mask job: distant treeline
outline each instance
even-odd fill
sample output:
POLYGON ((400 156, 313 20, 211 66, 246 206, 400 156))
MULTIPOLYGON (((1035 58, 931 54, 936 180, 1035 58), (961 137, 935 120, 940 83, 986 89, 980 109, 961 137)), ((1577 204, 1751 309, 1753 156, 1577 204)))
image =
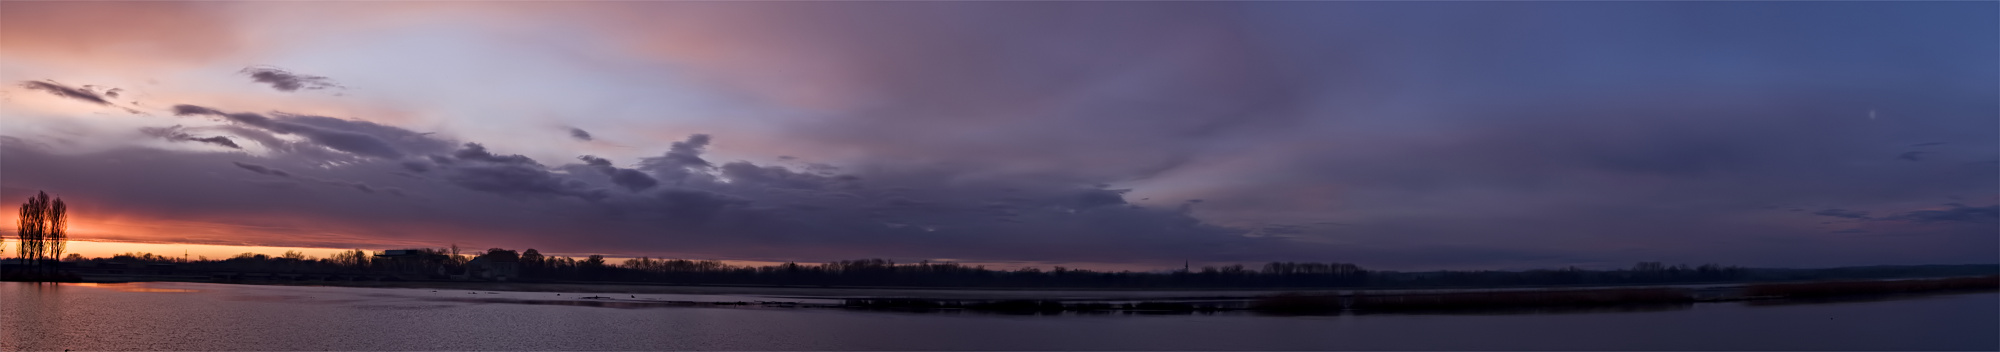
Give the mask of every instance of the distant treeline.
POLYGON ((1709 264, 1694 266, 1643 262, 1626 269, 1590 270, 1574 268, 1516 271, 1430 271, 1418 272, 1374 271, 1349 263, 1272 262, 1259 266, 1227 265, 1150 272, 1098 271, 1062 267, 995 270, 983 266, 933 262, 899 263, 883 259, 847 260, 814 264, 789 263, 765 266, 734 266, 711 260, 632 258, 614 264, 599 254, 582 258, 546 256, 533 249, 519 252, 497 248, 460 255, 455 249, 405 249, 399 257, 354 250, 319 259, 291 251, 279 257, 247 253, 226 259, 198 259, 172 258, 145 253, 129 253, 108 258, 86 259, 73 255, 65 260, 100 265, 114 263, 173 263, 185 270, 327 273, 387 272, 416 280, 483 279, 475 273, 505 277, 513 281, 592 281, 679 284, 845 286, 1185 288, 1247 288, 1468 287, 1703 283, 1993 275, 2000 274, 2000 265, 1945 265, 1853 267, 1818 269, 1757 269, 1709 264))

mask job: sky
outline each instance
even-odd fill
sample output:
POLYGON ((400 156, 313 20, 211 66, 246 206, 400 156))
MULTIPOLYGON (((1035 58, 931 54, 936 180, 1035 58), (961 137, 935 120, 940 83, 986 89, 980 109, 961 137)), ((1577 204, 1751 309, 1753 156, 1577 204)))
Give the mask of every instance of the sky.
POLYGON ((867 258, 1128 268, 1276 261, 1346 262, 1384 269, 1623 267, 1642 261, 1781 267, 2000 262, 2000 4, 1989 2, 283 2, 7 2, 0 8, 0 199, 22 199, 44 190, 72 205, 71 237, 101 248, 308 248, 499 247, 575 255, 644 256, 770 262, 867 258))

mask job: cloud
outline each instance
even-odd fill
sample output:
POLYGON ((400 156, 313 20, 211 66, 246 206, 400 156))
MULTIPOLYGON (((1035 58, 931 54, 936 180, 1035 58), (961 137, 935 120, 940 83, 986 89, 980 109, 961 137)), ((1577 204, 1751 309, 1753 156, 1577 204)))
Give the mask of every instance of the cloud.
POLYGON ((238 167, 255 173, 288 178, 293 176, 289 173, 284 171, 271 168, 261 165, 238 162, 231 162, 238 167))
POLYGON ((504 164, 518 164, 540 166, 540 164, 529 158, 521 155, 497 155, 490 152, 482 145, 477 143, 465 143, 463 148, 452 153, 453 157, 459 160, 474 161, 504 164))
POLYGON ((819 190, 833 189, 850 180, 831 177, 824 174, 796 172, 781 166, 762 166, 747 162, 733 162, 725 164, 718 168, 720 176, 735 182, 739 182, 762 185, 768 187, 784 189, 819 190))
MULTIPOLYGON (((314 178, 306 178, 307 180, 335 186, 351 188, 361 192, 371 194, 376 192, 375 188, 364 183, 358 182, 333 180, 314 178)), ((399 190, 393 190, 392 194, 400 196, 404 194, 399 190)))
POLYGON ((1090 208, 1102 206, 1117 205, 1128 204, 1123 198, 1123 195, 1131 191, 1130 189, 1118 189, 1114 190, 1102 189, 1093 189, 1079 192, 1076 198, 1078 208, 1090 208))
POLYGON ((300 74, 274 67, 264 66, 252 66, 244 69, 239 72, 247 75, 255 82, 267 84, 274 89, 285 92, 293 92, 301 89, 310 90, 317 90, 331 88, 343 88, 338 84, 326 77, 300 74))
POLYGON ((1841 209, 1826 209, 1811 213, 1814 215, 1853 219, 1869 219, 1868 212, 1864 211, 1853 211, 1841 209))
POLYGON ((241 147, 228 138, 223 136, 212 136, 210 137, 198 137, 188 138, 187 140, 207 143, 219 145, 235 149, 241 149, 241 147))
POLYGON ((1915 151, 1910 151, 1901 154, 1896 158, 1902 160, 1915 161, 1919 161, 1923 160, 1921 156, 1923 154, 1930 154, 1933 152, 1915 151))
POLYGON ((457 166, 450 167, 444 177, 454 184, 468 189, 507 195, 546 196, 573 196, 588 200, 602 199, 607 195, 600 189, 585 189, 583 184, 565 179, 531 164, 490 164, 457 166))
MULTIPOLYGON (((377 188, 362 182, 354 181, 347 181, 292 174, 293 173, 262 165, 239 162, 231 162, 236 166, 245 170, 255 173, 278 177, 302 180, 315 183, 345 188, 350 188, 363 193, 372 194, 376 192, 377 188)), ((406 196, 405 192, 397 188, 387 188, 382 191, 398 196, 406 196)))
POLYGON ((406 170, 413 172, 422 173, 429 172, 434 167, 433 164, 419 160, 408 160, 399 164, 406 170))
POLYGON ((173 107, 174 114, 178 116, 204 115, 223 116, 228 115, 220 111, 205 107, 199 106, 182 104, 173 107))
POLYGON ((22 86, 28 89, 43 91, 53 95, 94 104, 106 106, 114 106, 115 104, 109 101, 103 96, 89 90, 71 87, 51 81, 23 81, 22 86))
POLYGON ((151 127, 141 128, 141 132, 145 134, 173 141, 192 141, 213 144, 234 149, 243 149, 237 144, 226 136, 194 137, 189 134, 182 131, 182 126, 176 125, 162 128, 151 127))
POLYGON ((613 166, 609 160, 587 155, 578 157, 588 166, 611 177, 612 183, 636 192, 652 188, 658 184, 657 180, 643 172, 630 169, 623 169, 613 166))
MULTIPOLYGON (((274 154, 258 160, 223 161, 246 171, 275 178, 356 190, 355 195, 424 193, 423 203, 442 206, 413 208, 326 194, 307 202, 283 201, 300 195, 272 198, 268 192, 304 192, 298 188, 229 188, 244 181, 206 177, 197 165, 215 162, 215 155, 151 150, 126 150, 75 157, 81 160, 146 159, 145 163, 78 163, 17 142, 4 144, 9 184, 46 185, 67 189, 92 189, 82 194, 125 208, 151 209, 146 212, 194 212, 193 219, 245 212, 311 214, 319 226, 448 226, 493 237, 482 241, 534 247, 558 242, 577 250, 616 252, 700 251, 727 258, 790 258, 814 260, 858 256, 1056 259, 1086 255, 1109 261, 1186 257, 1178 253, 1207 252, 1235 255, 1264 244, 1234 236, 1234 231, 1207 225, 1179 210, 1105 206, 1124 203, 1119 191, 1057 175, 1023 175, 1007 178, 979 178, 971 170, 910 165, 877 165, 858 175, 805 172, 780 166, 733 162, 706 172, 689 172, 679 185, 651 185, 618 179, 618 174, 649 176, 637 170, 616 168, 608 159, 583 157, 579 163, 550 168, 525 157, 503 156, 473 142, 443 158, 451 163, 423 164, 435 178, 405 178, 389 174, 408 170, 409 160, 358 159, 328 169, 314 154, 274 154), (145 178, 129 187, 175 185, 192 191, 132 192, 126 186, 86 188, 115 178, 58 176, 68 173, 93 173, 146 168, 160 179, 145 178), (305 176, 295 171, 308 168, 340 176, 305 176), (387 206, 401 211, 389 216, 377 210, 387 206), (606 192, 606 187, 622 187, 631 192, 606 192), (488 194, 517 202, 495 202, 488 194), (570 233, 559 240, 548 233, 570 233)), ((704 159, 705 136, 683 144, 673 160, 683 161, 704 159)))
POLYGON ((2000 205, 1992 205, 1980 207, 1970 206, 1956 203, 1946 204, 1950 209, 1940 210, 1918 210, 1890 216, 1884 217, 1883 220, 1909 221, 1930 223, 1951 222, 1980 223, 1993 223, 2000 220, 2000 205))
MULTIPOLYGON (((593 201, 609 196, 605 190, 552 172, 534 160, 521 155, 497 155, 487 150, 483 145, 476 143, 465 143, 462 149, 452 152, 450 158, 434 156, 430 158, 444 168, 444 179, 458 186, 473 190, 511 196, 570 196, 593 201)), ((410 164, 406 163, 402 165, 407 168, 410 164)))
POLYGON ((570 128, 569 134, 573 138, 577 140, 584 141, 592 141, 593 139, 592 135, 586 131, 579 128, 570 128))
POLYGON ((656 218, 661 224, 682 227, 705 228, 710 226, 712 222, 719 222, 724 211, 750 211, 743 208, 752 203, 745 199, 700 190, 670 189, 658 193, 647 206, 657 209, 660 216, 656 218))
POLYGON ((400 158, 405 154, 378 135, 368 132, 401 131, 406 137, 415 135, 405 130, 388 128, 373 123, 349 121, 324 117, 286 114, 279 113, 276 118, 253 113, 226 113, 207 107, 183 104, 172 107, 176 116, 190 116, 203 115, 223 118, 231 122, 279 134, 293 134, 305 137, 318 145, 331 149, 358 155, 392 159, 400 158))
POLYGON ((713 168, 713 164, 700 157, 711 141, 711 137, 706 134, 694 134, 681 141, 672 143, 669 150, 659 157, 648 157, 641 160, 637 169, 651 173, 663 179, 681 183, 690 177, 694 177, 696 171, 713 168))

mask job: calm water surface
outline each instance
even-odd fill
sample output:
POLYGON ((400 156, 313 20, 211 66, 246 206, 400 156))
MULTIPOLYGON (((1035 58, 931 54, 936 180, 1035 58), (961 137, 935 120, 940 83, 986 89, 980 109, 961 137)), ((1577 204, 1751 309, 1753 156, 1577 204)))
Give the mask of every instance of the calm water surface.
MULTIPOLYGON (((1938 295, 1879 301, 1784 305, 1706 304, 1666 311, 1487 315, 1383 315, 1294 317, 1245 314, 1187 315, 1086 315, 1040 316, 879 312, 820 308, 709 307, 623 308, 548 304, 575 301, 579 294, 413 289, 263 286, 186 283, 148 283, 105 285, 0 283, 0 350, 854 350, 1715 350, 2000 350, 2000 293, 1938 295)), ((627 300, 769 301, 768 296, 616 295, 627 300)))

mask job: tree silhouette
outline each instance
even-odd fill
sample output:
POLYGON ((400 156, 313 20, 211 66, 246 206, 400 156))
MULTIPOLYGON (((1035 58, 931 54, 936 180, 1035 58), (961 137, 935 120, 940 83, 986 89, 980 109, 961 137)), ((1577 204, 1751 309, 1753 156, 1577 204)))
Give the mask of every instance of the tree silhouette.
POLYGON ((494 260, 506 262, 512 262, 520 260, 520 256, 516 251, 499 248, 491 248, 484 253, 478 256, 481 257, 485 257, 494 260))
POLYGON ((17 225, 18 248, 16 252, 22 263, 32 268, 38 261, 44 238, 44 230, 47 205, 47 198, 44 192, 35 197, 30 197, 21 207, 17 225))
POLYGON ((18 248, 16 254, 32 270, 42 274, 51 274, 54 268, 46 262, 61 258, 66 248, 67 209, 65 202, 58 198, 52 199, 44 192, 38 192, 38 195, 30 197, 21 207, 17 227, 18 248))
POLYGON ((534 267, 539 267, 543 264, 544 256, 535 249, 529 248, 522 253, 520 259, 523 265, 533 268, 534 267))

